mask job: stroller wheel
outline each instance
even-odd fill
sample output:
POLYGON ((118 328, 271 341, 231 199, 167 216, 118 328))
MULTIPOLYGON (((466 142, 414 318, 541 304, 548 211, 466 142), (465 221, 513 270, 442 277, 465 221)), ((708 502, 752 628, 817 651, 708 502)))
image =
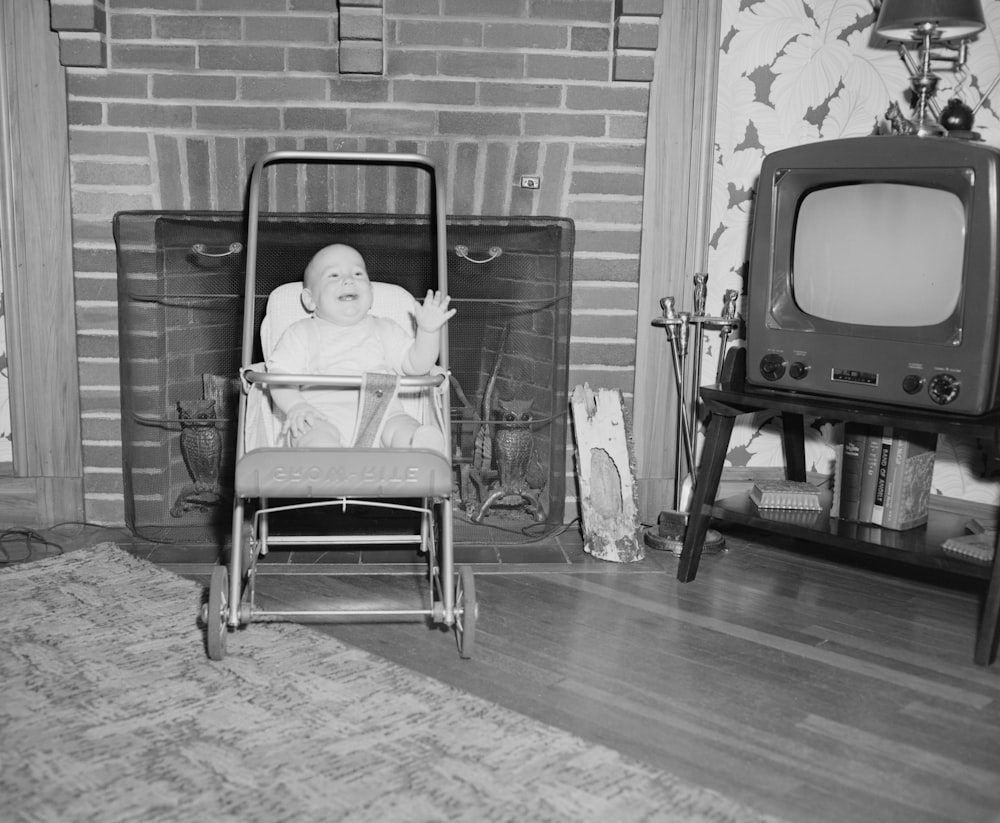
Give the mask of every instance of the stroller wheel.
POLYGON ((206 619, 207 635, 206 641, 208 657, 213 660, 221 660, 225 656, 227 631, 229 574, 226 566, 216 566, 213 570, 210 582, 206 619))
POLYGON ((455 592, 456 628, 460 657, 464 659, 471 658, 475 643, 476 627, 478 616, 478 604, 476 600, 474 577, 471 567, 463 566, 458 569, 455 592))

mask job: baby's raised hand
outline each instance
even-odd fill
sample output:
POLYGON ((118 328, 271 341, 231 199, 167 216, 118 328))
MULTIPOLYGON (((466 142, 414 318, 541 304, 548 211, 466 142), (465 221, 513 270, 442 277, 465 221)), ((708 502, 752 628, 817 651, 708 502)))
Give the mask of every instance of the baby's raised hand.
POLYGON ((456 310, 447 308, 451 298, 435 290, 429 290, 422 304, 418 303, 415 310, 415 316, 418 328, 427 332, 435 332, 445 325, 449 319, 455 315, 456 310))

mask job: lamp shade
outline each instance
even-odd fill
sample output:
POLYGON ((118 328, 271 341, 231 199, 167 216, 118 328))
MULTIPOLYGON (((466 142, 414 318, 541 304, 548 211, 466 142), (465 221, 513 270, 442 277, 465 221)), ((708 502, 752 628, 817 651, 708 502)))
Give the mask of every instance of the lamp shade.
POLYGON ((883 0, 875 26, 877 33, 886 39, 902 41, 920 40, 919 27, 924 24, 933 22, 936 26, 936 40, 950 40, 970 37, 985 28, 984 14, 980 0, 883 0))

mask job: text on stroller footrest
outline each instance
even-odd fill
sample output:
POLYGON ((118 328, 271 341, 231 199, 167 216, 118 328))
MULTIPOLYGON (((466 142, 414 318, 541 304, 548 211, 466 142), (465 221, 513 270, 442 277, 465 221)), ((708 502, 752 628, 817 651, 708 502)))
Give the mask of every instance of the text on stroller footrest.
POLYGON ((443 457, 434 453, 395 450, 301 451, 278 449, 262 449, 247 454, 237 464, 236 490, 240 495, 295 496, 318 497, 380 495, 419 496, 447 494, 451 487, 450 467, 443 457))

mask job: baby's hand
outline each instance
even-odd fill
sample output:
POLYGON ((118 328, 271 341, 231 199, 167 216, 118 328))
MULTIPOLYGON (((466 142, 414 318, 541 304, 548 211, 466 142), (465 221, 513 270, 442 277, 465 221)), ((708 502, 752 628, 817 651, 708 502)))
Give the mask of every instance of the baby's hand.
POLYGON ((451 298, 433 290, 429 290, 422 304, 417 304, 415 311, 415 316, 418 328, 426 332, 436 332, 456 313, 456 309, 447 309, 451 298))
POLYGON ((307 402, 300 402, 292 407, 287 413, 281 433, 290 433, 293 439, 299 438, 319 421, 327 418, 320 411, 307 402))

